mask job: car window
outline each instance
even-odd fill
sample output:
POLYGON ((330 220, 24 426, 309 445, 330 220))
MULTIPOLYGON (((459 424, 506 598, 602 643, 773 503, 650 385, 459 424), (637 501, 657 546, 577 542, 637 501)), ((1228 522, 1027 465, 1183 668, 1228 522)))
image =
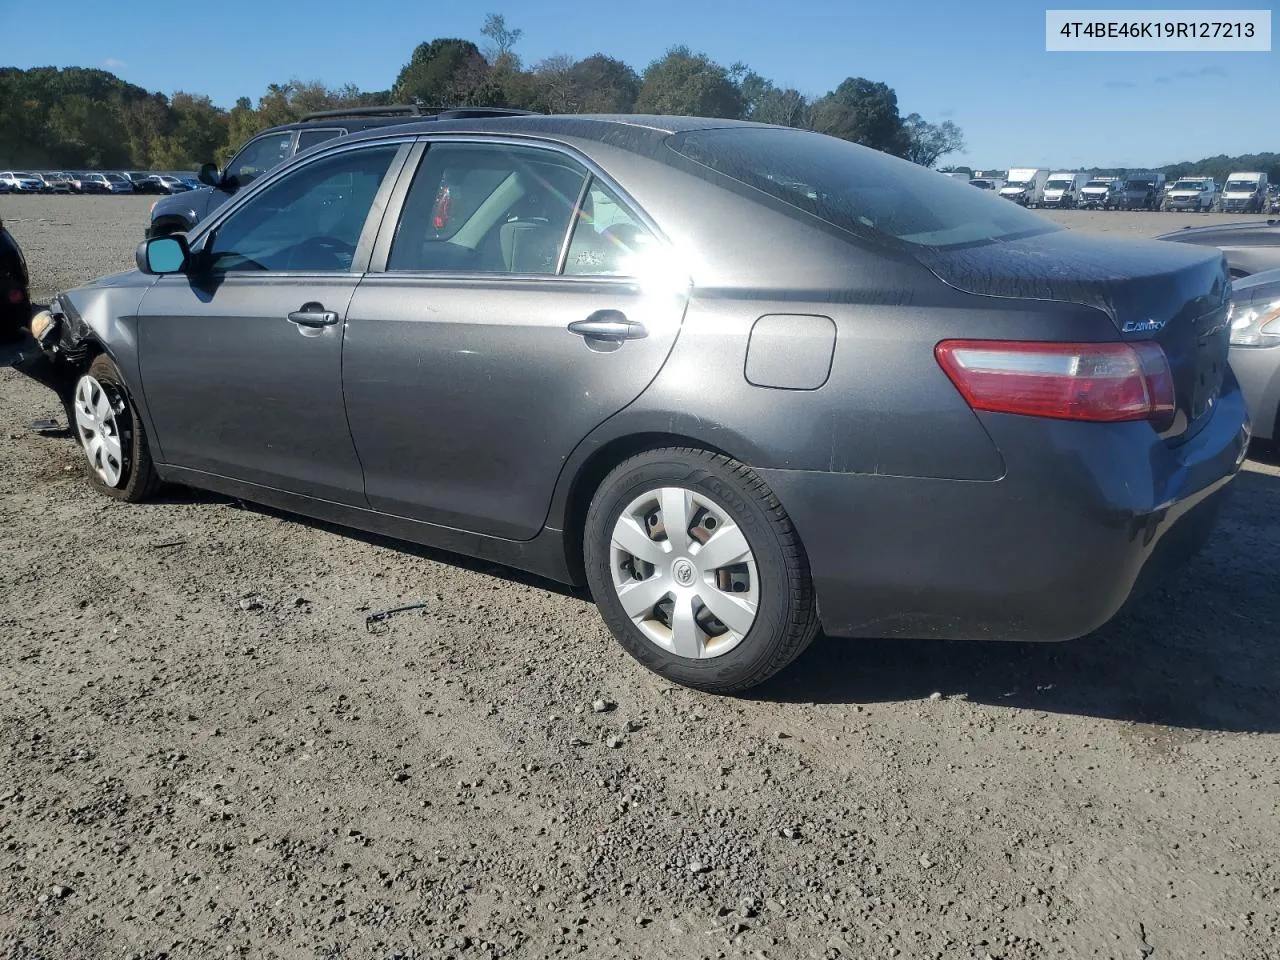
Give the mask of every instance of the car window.
POLYGON ((390 252, 387 270, 536 274, 554 274, 575 207, 588 174, 577 162, 555 151, 504 145, 437 143, 428 149, 408 192, 390 252))
POLYGON ((594 177, 584 199, 581 211, 573 230, 563 271, 565 275, 634 276, 644 273, 639 262, 655 243, 652 235, 630 212, 611 189, 594 177))
POLYGON ((1060 229, 1049 221, 991 194, 970 189, 951 178, 941 177, 923 167, 865 147, 820 134, 782 128, 750 127, 697 130, 673 135, 666 142, 675 153, 691 162, 687 169, 707 179, 735 187, 740 193, 761 201, 796 217, 804 213, 839 229, 874 242, 939 247, 988 243, 1060 229))
POLYGON ((296 152, 302 152, 309 148, 326 141, 345 134, 346 130, 335 128, 325 129, 307 129, 299 131, 296 152))
POLYGON ((355 251, 373 200, 399 146, 386 145, 332 154, 293 170, 250 199, 216 228, 208 253, 212 269, 221 272, 262 271, 345 272, 351 269, 355 251))
POLYGON ((227 172, 228 179, 234 178, 239 186, 245 186, 261 175, 277 166, 290 156, 293 135, 291 131, 280 133, 270 134, 249 142, 230 163, 227 172))

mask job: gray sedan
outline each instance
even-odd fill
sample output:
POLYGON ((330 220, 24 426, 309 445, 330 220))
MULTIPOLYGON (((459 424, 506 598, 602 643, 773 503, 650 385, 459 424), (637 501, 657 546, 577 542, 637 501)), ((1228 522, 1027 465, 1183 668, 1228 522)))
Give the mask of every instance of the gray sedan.
POLYGON ((1221 248, 1225 253, 1232 276, 1237 278, 1280 267, 1280 219, 1270 219, 1187 228, 1163 235, 1156 239, 1221 248))
POLYGON ((1277 439, 1277 422, 1280 417, 1280 268, 1257 274, 1235 282, 1232 297, 1232 323, 1230 363, 1243 388, 1253 423, 1254 434, 1258 439, 1273 442, 1277 439))
POLYGON ((188 234, 149 239, 138 248, 136 269, 60 295, 32 331, 69 376, 66 400, 98 491, 119 500, 145 500, 164 482, 187 484, 589 585, 606 625, 634 658, 676 682, 725 693, 757 684, 792 661, 816 635, 1063 640, 1090 632, 1119 611, 1141 575, 1157 580, 1204 540, 1249 439, 1243 397, 1228 367, 1228 273, 1221 252, 1187 245, 1093 239, 924 168, 817 133, 694 117, 524 117, 404 124, 326 142, 261 176, 188 234))

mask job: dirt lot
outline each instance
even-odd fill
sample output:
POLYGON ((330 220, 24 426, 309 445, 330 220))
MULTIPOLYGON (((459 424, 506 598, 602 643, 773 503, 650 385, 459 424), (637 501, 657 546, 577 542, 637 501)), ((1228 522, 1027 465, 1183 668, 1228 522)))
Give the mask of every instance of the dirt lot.
MULTIPOLYGON (((1259 958, 1280 956, 1280 590, 1280 470, 1252 463, 1210 548, 1186 574, 1090 639, 1054 646, 819 641, 794 668, 748 699, 718 699, 671 686, 642 671, 609 639, 588 600, 514 573, 186 491, 138 508, 90 496, 73 441, 31 432, 28 421, 62 415, 52 395, 12 371, 0 369, 0 633, 7 666, 0 675, 0 954, 13 958, 202 957, 602 957, 1259 958), (368 634, 366 612, 419 600, 429 605, 368 634)), ((0 198, 0 212, 28 253, 38 297, 131 263, 148 198, 0 198)), ((1066 212, 1058 218, 1076 228, 1143 235, 1214 217, 1066 212)))

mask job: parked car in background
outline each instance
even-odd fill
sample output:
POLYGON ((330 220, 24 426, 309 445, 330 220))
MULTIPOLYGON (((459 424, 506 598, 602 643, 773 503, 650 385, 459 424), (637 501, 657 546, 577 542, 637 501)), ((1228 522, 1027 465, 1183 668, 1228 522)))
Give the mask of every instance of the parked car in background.
POLYGON ((1255 438, 1274 445, 1280 438, 1280 268, 1255 274, 1233 283, 1232 299, 1230 364, 1241 384, 1252 420, 1255 438))
POLYGON ((73 192, 73 187, 69 173, 57 172, 44 175, 44 179, 48 193, 60 193, 69 194, 73 192))
POLYGON ((1050 175, 1046 181, 1041 202, 1043 206, 1057 208, 1071 208, 1077 205, 1080 195, 1080 191, 1088 181, 1088 175, 1082 173, 1058 172, 1050 175))
POLYGON ((1129 210, 1158 210, 1166 179, 1164 173, 1151 173, 1132 173, 1127 175, 1123 182, 1123 187, 1115 194, 1113 203, 1120 209, 1129 210))
POLYGON ((1243 277, 1280 267, 1280 220, 1220 224, 1201 227, 1188 227, 1162 235, 1156 239, 1220 248, 1225 253, 1232 277, 1243 277))
POLYGON ((1221 253, 1182 245, 1086 236, 904 160, 813 132, 688 117, 527 116, 414 123, 344 136, 263 174, 190 232, 140 243, 136 271, 60 294, 31 324, 73 385, 69 399, 94 488, 115 500, 142 501, 167 479, 588 584, 605 622, 631 656, 671 680, 717 693, 757 685, 793 660, 822 627, 831 636, 1063 640, 1096 630, 1124 605, 1141 571, 1162 579, 1211 531, 1220 493, 1241 464, 1248 435, 1243 396, 1227 365, 1229 280, 1221 253))
POLYGON ((83 194, 106 194, 112 192, 111 184, 102 173, 82 172, 74 174, 72 181, 75 187, 75 192, 83 194))
POLYGON ((1280 184, 1271 184, 1269 187, 1268 211, 1272 213, 1280 213, 1280 184))
POLYGON ((1084 209, 1099 209, 1108 210, 1113 208, 1123 187, 1122 181, 1114 177, 1094 177, 1087 182, 1080 192, 1079 206, 1084 209))
POLYGON ((0 175, 0 182, 4 182, 8 187, 11 193, 39 193, 44 191, 44 181, 34 174, 26 172, 10 171, 2 171, 0 175))
POLYGON ((1211 178, 1199 178, 1187 177, 1178 179, 1166 192, 1161 208, 1167 211, 1177 211, 1188 210, 1196 212, 1207 212, 1213 209, 1216 199, 1216 182, 1211 178))
POLYGON ((997 193, 1004 185, 1004 181, 999 179, 984 177, 973 177, 968 182, 969 185, 980 189, 997 193))
POLYGON ((455 118, 524 115, 529 111, 477 107, 448 110, 425 118, 416 106, 393 106, 389 107, 355 108, 318 112, 303 117, 299 122, 273 127, 252 139, 220 170, 212 163, 205 164, 200 172, 198 189, 159 202, 152 208, 150 222, 146 229, 146 236, 158 236, 189 230, 241 189, 293 156, 326 141, 362 130, 436 117, 446 119, 455 118))
POLYGON ((152 181, 155 186, 155 192, 170 194, 184 193, 196 188, 192 184, 176 176, 159 174, 152 177, 152 181))
POLYGON ((29 293, 29 276, 25 259, 16 241, 0 220, 0 341, 14 340, 20 336, 32 317, 29 293))
POLYGON ((121 174, 117 173, 106 173, 102 175, 108 183, 108 192, 115 194, 130 194, 134 192, 132 183, 121 174))
POLYGON ((1220 209, 1224 212, 1263 213, 1267 208, 1267 174, 1259 172, 1241 172, 1231 174, 1224 185, 1219 202, 1220 209))

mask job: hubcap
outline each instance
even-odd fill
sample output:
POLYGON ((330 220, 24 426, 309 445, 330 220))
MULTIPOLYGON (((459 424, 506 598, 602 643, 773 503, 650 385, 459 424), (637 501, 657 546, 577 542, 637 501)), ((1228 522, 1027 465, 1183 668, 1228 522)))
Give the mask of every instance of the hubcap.
POLYGON ((759 581, 755 559, 743 533, 724 508, 704 494, 677 487, 665 487, 644 493, 627 505, 615 523, 611 543, 611 578, 621 606, 647 639, 675 655, 692 659, 714 658, 729 652, 741 642, 755 621, 759 599, 759 581))
POLYGON ((78 381, 74 396, 75 417, 78 434, 92 469, 103 482, 112 487, 118 486, 124 471, 122 448, 123 443, 111 397, 94 377, 86 374, 78 381))

